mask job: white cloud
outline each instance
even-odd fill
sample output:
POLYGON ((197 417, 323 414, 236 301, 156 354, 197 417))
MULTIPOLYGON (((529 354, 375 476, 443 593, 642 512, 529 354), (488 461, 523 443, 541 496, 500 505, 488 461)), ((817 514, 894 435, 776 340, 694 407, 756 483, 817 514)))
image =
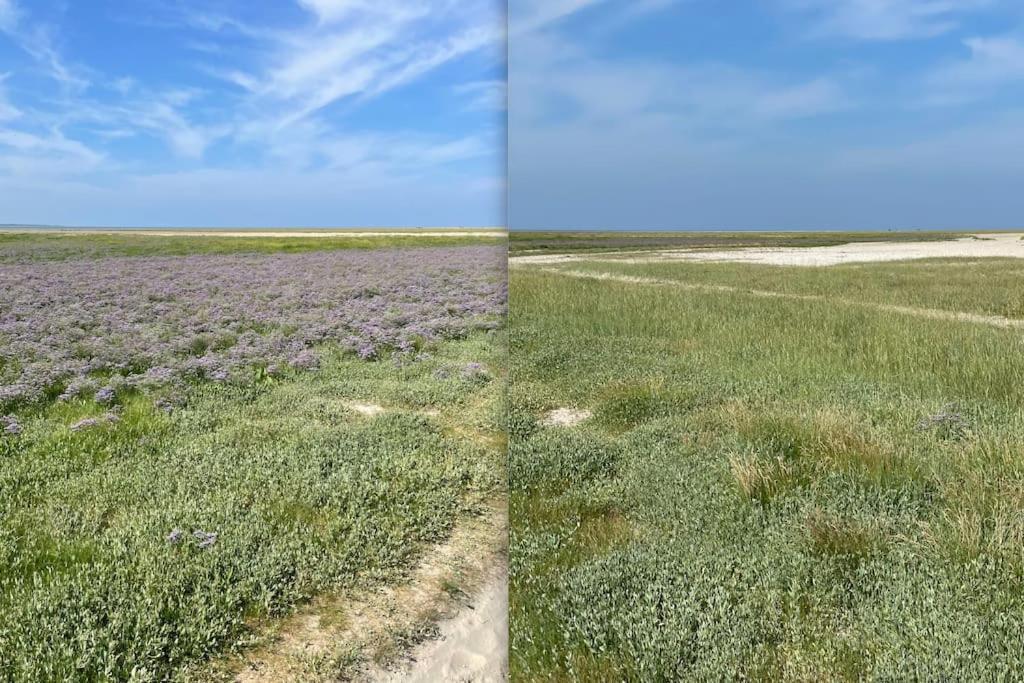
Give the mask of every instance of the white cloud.
POLYGON ((509 31, 512 36, 518 36, 524 33, 540 30, 563 19, 579 12, 603 3, 605 0, 511 0, 509 4, 509 31))
POLYGON ((14 30, 18 20, 18 12, 17 8, 12 0, 0 0, 0 31, 8 32, 14 30))
MULTIPOLYGON (((31 58, 30 66, 17 72, 17 100, 8 98, 0 74, 0 201, 6 212, 14 205, 29 222, 62 222, 68 219, 33 218, 30 197, 35 197, 40 214, 60 214, 39 201, 44 188, 84 213, 70 222, 88 222, 89 213, 135 191, 159 204, 161 191, 190 196, 225 210, 242 206, 241 197, 259 193, 263 212, 240 212, 236 221, 262 223, 267 216, 285 214, 301 201, 318 206, 354 206, 401 195, 403 202, 390 204, 397 212, 407 198, 420 198, 424 224, 430 224, 429 194, 450 199, 441 211, 459 215, 458 192, 445 189, 442 180, 473 194, 471 215, 480 215, 489 195, 492 216, 501 209, 500 192, 475 160, 500 156, 501 136, 488 120, 458 134, 439 133, 437 124, 427 123, 422 131, 414 114, 397 131, 392 121, 351 125, 349 116, 371 100, 420 80, 443 64, 476 53, 467 83, 476 83, 504 58, 501 5, 493 0, 400 0, 382 3, 365 0, 294 0, 309 13, 292 24, 261 24, 211 12, 208 4, 190 0, 139 19, 146 30, 178 31, 198 79, 174 77, 166 83, 138 77, 129 63, 108 74, 65 59, 57 25, 42 24, 33 13, 15 10, 11 0, 0 0, 0 31, 31 58), (153 151, 142 139, 157 139, 170 154, 153 151), (275 211, 268 198, 284 201, 288 205, 275 211), (212 47, 230 37, 231 50, 212 47), (222 82, 209 86, 210 76, 222 82), (309 193, 323 192, 318 201, 309 193)), ((360 218, 338 213, 337 223, 367 219, 365 210, 360 218)), ((460 86, 449 79, 438 87, 449 93, 460 86)), ((219 223, 214 215, 197 223, 219 223)), ((147 214, 144 203, 130 210, 147 214)))
POLYGON ((45 134, 38 134, 7 128, 0 127, 0 177, 5 173, 28 178, 38 178, 42 176, 68 176, 96 169, 103 161, 103 155, 80 142, 67 138, 59 131, 51 131, 45 134))
POLYGON ((456 95, 466 98, 466 109, 473 111, 504 111, 507 107, 507 84, 502 80, 484 80, 464 83, 458 85, 453 88, 456 95))
POLYGON ((20 117, 22 112, 9 101, 5 88, 4 83, 10 75, 9 73, 0 73, 0 123, 20 117))
POLYGON ((33 58, 56 81, 64 87, 73 90, 83 90, 89 86, 89 81, 75 69, 67 65, 54 43, 53 33, 51 27, 26 21, 24 14, 11 0, 0 0, 0 32, 7 34, 15 44, 33 58))
POLYGON ((993 86, 1024 79, 1024 42, 1014 37, 1003 36, 1001 37, 975 37, 966 39, 962 42, 970 51, 970 57, 966 60, 955 63, 939 70, 932 75, 932 80, 936 85, 965 86, 993 86))
POLYGON ((836 36, 864 40, 895 40, 928 38, 947 33, 957 28, 965 15, 993 4, 993 0, 781 0, 784 8, 808 15, 814 23, 813 33, 822 37, 836 36))
POLYGON ((564 34, 541 39, 534 38, 534 44, 549 41, 556 45, 551 49, 540 48, 535 54, 544 56, 535 61, 530 56, 515 64, 512 86, 514 90, 510 112, 518 126, 544 126, 545 121, 571 119, 574 125, 593 126, 596 136, 601 130, 613 131, 628 121, 647 116, 673 121, 680 128, 742 131, 755 128, 759 125, 832 113, 852 105, 839 80, 827 77, 782 78, 769 73, 722 64, 678 64, 647 60, 631 62, 598 58, 566 49, 564 34))

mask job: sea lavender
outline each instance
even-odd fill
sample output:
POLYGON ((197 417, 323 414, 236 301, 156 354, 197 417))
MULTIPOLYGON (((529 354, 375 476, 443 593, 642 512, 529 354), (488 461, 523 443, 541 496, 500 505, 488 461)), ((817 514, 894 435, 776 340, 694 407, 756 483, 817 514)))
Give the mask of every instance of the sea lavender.
POLYGON ((70 427, 71 431, 77 432, 98 425, 101 421, 97 418, 85 418, 74 423, 70 427))
POLYGON ((6 434, 14 436, 20 434, 22 431, 22 427, 18 420, 13 416, 8 415, 0 417, 0 423, 3 427, 3 430, 6 434))
POLYGON ((193 531, 193 537, 197 540, 197 548, 202 549, 206 549, 212 546, 217 540, 218 534, 214 532, 208 532, 200 530, 193 531))
POLYGON ((291 363, 300 370, 316 366, 315 346, 337 342, 366 360, 387 357, 394 350, 465 336, 469 331, 490 329, 502 323, 507 293, 503 250, 487 246, 361 250, 344 250, 295 254, 248 254, 121 258, 82 258, 55 262, 26 260, 7 263, 0 273, 0 339, 0 366, 12 369, 0 377, 0 409, 45 398, 57 385, 66 387, 60 397, 67 399, 97 391, 93 377, 102 373, 107 387, 149 390, 195 378, 235 376, 235 370, 291 363))

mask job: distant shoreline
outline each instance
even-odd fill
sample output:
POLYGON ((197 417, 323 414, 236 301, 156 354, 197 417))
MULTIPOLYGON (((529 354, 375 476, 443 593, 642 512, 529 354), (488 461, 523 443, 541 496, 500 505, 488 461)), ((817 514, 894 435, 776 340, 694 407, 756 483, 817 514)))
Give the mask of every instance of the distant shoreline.
POLYGON ((503 228, 341 228, 316 228, 276 229, 254 228, 133 228, 127 227, 97 228, 86 228, 55 226, 30 226, 2 225, 0 233, 37 233, 110 234, 131 233, 141 235, 166 237, 183 236, 250 237, 279 237, 283 238, 306 237, 504 237, 508 234, 503 228))

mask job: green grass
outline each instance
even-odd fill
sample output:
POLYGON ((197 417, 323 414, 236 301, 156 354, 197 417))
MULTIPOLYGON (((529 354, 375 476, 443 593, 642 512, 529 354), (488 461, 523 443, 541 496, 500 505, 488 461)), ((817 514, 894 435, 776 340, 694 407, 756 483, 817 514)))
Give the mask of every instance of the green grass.
POLYGON ((186 404, 169 415, 155 408, 152 396, 123 396, 120 420, 75 432, 68 425, 106 410, 89 400, 57 404, 20 415, 24 432, 0 440, 0 681, 159 681, 180 679, 212 657, 240 646, 251 636, 253 627, 319 592, 397 580, 428 544, 446 538, 458 514, 474 510, 505 485, 502 449, 465 433, 500 434, 506 345, 500 332, 438 346, 431 358, 399 367, 390 362, 367 363, 327 349, 321 369, 242 386, 207 384, 194 386, 186 404), (349 400, 382 404, 389 410, 369 419, 344 407, 349 400), (457 369, 472 361, 486 364, 491 378, 463 379, 457 369), (198 547, 193 530, 218 533, 216 542, 206 550, 198 547), (173 528, 185 531, 180 543, 167 541, 173 528))
MULTIPOLYGON (((1024 656, 1024 437, 1024 356, 1020 331, 909 316, 863 307, 593 280, 513 268, 510 295, 511 668, 515 680, 764 680, 1007 680, 1024 656), (594 417, 575 428, 540 426, 539 416, 561 405, 591 409, 594 417)), ((1001 312, 991 282, 1010 284, 1017 269, 1005 262, 969 268, 952 262, 809 270, 692 264, 658 265, 657 277, 857 297, 937 308, 982 301, 973 311, 1001 312)))
POLYGON ((400 247, 446 246, 482 244, 503 244, 506 237, 456 236, 389 236, 384 232, 379 236, 271 237, 262 236, 230 237, 212 235, 196 236, 184 231, 179 235, 170 236, 135 233, 131 231, 112 233, 32 232, 0 231, 0 263, 33 260, 61 260, 71 258, 110 256, 178 256, 196 254, 268 253, 295 253, 344 249, 374 249, 400 247))
POLYGON ((575 232, 557 231, 510 231, 509 236, 510 253, 539 252, 559 253, 615 251, 619 250, 638 251, 671 248, 691 248, 712 249, 754 247, 803 247, 828 246, 854 242, 902 241, 928 241, 953 239, 966 233, 926 231, 853 232, 791 232, 689 231, 681 232, 579 231, 575 232))
POLYGON ((581 271, 645 277, 701 285, 712 285, 799 295, 814 295, 867 303, 921 307, 1024 319, 1024 287, 1019 286, 1024 278, 1024 262, 1020 259, 988 259, 975 260, 959 259, 928 259, 900 262, 847 264, 824 267, 791 267, 730 263, 700 263, 688 262, 631 264, 610 262, 583 262, 560 267, 581 271))

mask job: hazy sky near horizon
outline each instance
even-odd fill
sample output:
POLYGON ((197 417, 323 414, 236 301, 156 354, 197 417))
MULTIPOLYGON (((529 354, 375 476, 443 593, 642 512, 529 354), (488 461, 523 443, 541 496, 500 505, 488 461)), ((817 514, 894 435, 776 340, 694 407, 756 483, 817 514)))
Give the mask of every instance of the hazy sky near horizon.
POLYGON ((510 0, 509 77, 509 224, 511 228, 787 229, 1004 228, 1024 226, 1024 28, 1024 3, 1002 0, 510 0))
POLYGON ((175 0, 96 0, 0 0, 0 223, 167 226, 499 225, 504 223, 504 106, 505 46, 504 5, 498 0, 175 0))

